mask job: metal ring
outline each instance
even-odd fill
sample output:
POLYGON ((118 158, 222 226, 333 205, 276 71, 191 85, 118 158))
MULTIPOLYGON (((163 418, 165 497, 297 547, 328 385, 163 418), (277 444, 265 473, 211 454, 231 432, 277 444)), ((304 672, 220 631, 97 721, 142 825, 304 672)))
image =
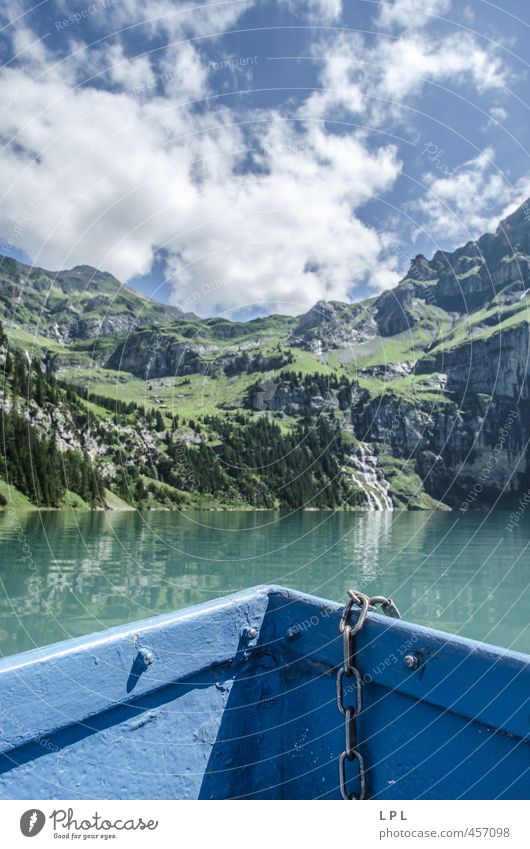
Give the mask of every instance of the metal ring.
POLYGON ((345 607, 340 621, 339 628, 340 632, 343 633, 345 628, 352 609, 355 602, 353 598, 350 598, 345 607))
POLYGON ((355 723, 356 715, 352 708, 346 708, 345 715, 345 751, 351 753, 355 751, 357 743, 356 722, 355 723))
POLYGON ((388 598, 384 604, 382 604, 382 609, 385 614, 390 617, 400 619, 401 617, 399 610, 391 598, 388 598))
POLYGON ((353 658, 353 646, 351 638, 352 636, 352 628, 350 625, 346 625, 343 632, 343 670, 347 675, 351 675, 354 673, 353 658))
POLYGON ((349 599, 345 607, 340 621, 339 628, 340 632, 343 633, 348 620, 354 605, 359 606, 363 610, 366 604, 369 604, 369 600, 367 596, 360 592, 352 590, 348 590, 349 599))
POLYGON ((395 618, 400 618, 400 614, 398 609, 392 599, 382 596, 374 596, 369 599, 370 609, 376 610, 377 605, 381 605, 381 611, 386 615, 395 618))
POLYGON ((364 799, 366 790, 364 772, 364 762, 361 755, 358 751, 354 750, 350 752, 343 751, 339 758, 339 778, 341 795, 344 800, 360 800, 364 799), (347 782, 345 764, 346 760, 351 762, 357 759, 359 766, 359 780, 360 790, 358 795, 348 793, 346 785, 347 782))
POLYGON ((350 637, 354 636, 360 631, 364 624, 368 612, 369 606, 369 599, 366 595, 362 594, 358 594, 361 601, 361 609, 358 617, 355 623, 351 628, 350 637))
POLYGON ((371 606, 374 606, 380 604, 383 608, 387 602, 390 601, 387 597, 381 596, 372 596, 374 597, 370 597, 369 601, 371 606))
POLYGON ((352 713, 351 718, 355 718, 360 712, 362 708, 362 681, 360 673, 356 668, 353 668, 351 673, 346 672, 342 667, 338 672, 336 684, 337 686, 337 701, 338 709, 344 717, 349 709, 352 713), (343 679, 346 674, 346 677, 355 678, 356 702, 355 707, 345 707, 344 702, 343 683, 343 679))

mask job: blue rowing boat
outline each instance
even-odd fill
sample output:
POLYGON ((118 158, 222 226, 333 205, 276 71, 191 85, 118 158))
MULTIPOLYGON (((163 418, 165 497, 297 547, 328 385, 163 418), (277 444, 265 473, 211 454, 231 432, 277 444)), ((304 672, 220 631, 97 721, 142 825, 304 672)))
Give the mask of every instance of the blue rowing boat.
POLYGON ((205 604, 9 657, 0 662, 0 796, 5 799, 278 799, 527 799, 530 789, 529 728, 530 657, 387 617, 374 609, 396 614, 391 601, 352 593, 346 610, 338 604, 275 586, 260 586, 205 604))

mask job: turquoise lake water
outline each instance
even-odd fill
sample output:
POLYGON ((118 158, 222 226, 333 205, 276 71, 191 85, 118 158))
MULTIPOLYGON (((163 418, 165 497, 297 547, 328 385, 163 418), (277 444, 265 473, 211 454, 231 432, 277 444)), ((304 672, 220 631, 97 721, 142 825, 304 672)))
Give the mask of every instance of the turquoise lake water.
POLYGON ((513 530, 507 530, 508 513, 474 514, 407 512, 339 513, 311 512, 289 515, 273 512, 207 512, 180 514, 172 512, 56 513, 20 513, 16 521, 7 513, 0 514, 0 655, 6 655, 208 600, 258 583, 279 583, 331 599, 344 601, 348 587, 393 597, 406 619, 503 646, 530 652, 528 575, 529 571, 530 522, 525 519, 513 530))

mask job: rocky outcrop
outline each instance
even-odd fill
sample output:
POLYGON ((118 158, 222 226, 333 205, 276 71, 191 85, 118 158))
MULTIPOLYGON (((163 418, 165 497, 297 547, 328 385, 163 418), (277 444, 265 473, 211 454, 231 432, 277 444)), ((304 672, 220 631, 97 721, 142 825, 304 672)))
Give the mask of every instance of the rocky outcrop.
POLYGON ((319 354, 341 346, 359 344, 373 338, 377 333, 377 327, 373 316, 371 307, 365 303, 361 304, 347 304, 334 301, 320 301, 310 310, 301 316, 289 336, 289 343, 303 347, 319 354))
POLYGON ((530 398, 530 340, 529 325, 525 323, 485 337, 473 340, 454 348, 438 352, 435 358, 434 365, 435 370, 447 373, 446 390, 464 395, 467 392, 472 394, 479 393, 518 400, 530 398))
POLYGON ((528 199, 517 209, 499 224, 495 236, 498 242, 501 244, 503 253, 519 250, 530 254, 530 199, 528 199))
POLYGON ((402 333, 414 326, 419 318, 418 311, 422 309, 423 303, 418 294, 422 292, 421 288, 411 281, 405 281, 393 290, 385 291, 375 302, 375 320, 379 333, 383 336, 391 336, 402 333))
POLYGON ((359 375, 365 375, 371 377, 375 377, 385 382, 393 381, 398 378, 407 376, 415 370, 415 361, 405 361, 401 362, 384 364, 380 365, 372 366, 368 368, 359 370, 359 375))
POLYGON ((156 331, 143 331, 129 336, 114 350, 105 363, 107 368, 129 372, 143 379, 184 376, 195 374, 203 374, 213 378, 223 374, 229 377, 279 369, 291 363, 293 359, 291 352, 264 353, 256 347, 245 350, 240 344, 232 351, 215 344, 208 344, 195 341, 180 341, 173 336, 156 331))
POLYGON ((358 438, 377 446, 378 451, 387 455, 413 461, 424 488, 431 496, 455 507, 461 507, 472 492, 476 494, 464 509, 494 502, 503 492, 505 498, 527 486, 530 481, 530 469, 527 458, 527 446, 530 440, 529 402, 514 403, 513 399, 482 396, 469 397, 463 408, 454 402, 434 403, 412 402, 390 393, 385 397, 372 400, 354 415, 354 432, 358 438))
POLYGON ((267 411, 292 415, 319 414, 325 409, 330 410, 339 408, 339 401, 333 393, 328 393, 324 396, 313 392, 309 389, 302 385, 294 386, 288 382, 280 379, 270 379, 261 382, 250 388, 248 399, 248 406, 257 411, 267 411))
POLYGON ((211 345, 204 345, 187 341, 181 342, 158 331, 147 331, 131 335, 115 349, 104 365, 115 370, 128 372, 143 379, 158 377, 184 376, 195 373, 204 374, 208 373, 211 364, 218 352, 218 347, 211 345))
POLYGON ((404 280, 393 290, 384 293, 375 301, 377 326, 381 335, 394 335, 418 323, 422 317, 417 308, 419 301, 450 313, 466 315, 493 303, 511 303, 530 287, 530 201, 526 201, 521 208, 499 224, 495 234, 486 234, 476 241, 472 241, 453 252, 439 251, 428 261, 422 254, 415 257, 404 280))
POLYGON ((218 358, 215 363, 215 367, 216 371, 221 371, 228 376, 232 377, 244 374, 248 374, 278 370, 292 363, 294 359, 291 351, 269 354, 265 354, 259 350, 241 351, 233 352, 218 358))

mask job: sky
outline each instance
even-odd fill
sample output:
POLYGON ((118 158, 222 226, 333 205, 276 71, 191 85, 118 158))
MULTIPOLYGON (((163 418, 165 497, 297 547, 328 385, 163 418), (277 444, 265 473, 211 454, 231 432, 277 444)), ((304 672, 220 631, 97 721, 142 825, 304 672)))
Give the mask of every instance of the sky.
POLYGON ((299 314, 320 300, 352 301, 375 295, 402 279, 413 255, 453 249, 495 228, 500 219, 530 196, 529 111, 530 8, 525 0, 391 0, 221 0, 191 3, 166 0, 43 0, 34 4, 13 0, 0 11, 0 188, 0 252, 53 271, 88 264, 111 273, 143 293, 203 316, 219 315, 239 319, 276 312, 299 314))

